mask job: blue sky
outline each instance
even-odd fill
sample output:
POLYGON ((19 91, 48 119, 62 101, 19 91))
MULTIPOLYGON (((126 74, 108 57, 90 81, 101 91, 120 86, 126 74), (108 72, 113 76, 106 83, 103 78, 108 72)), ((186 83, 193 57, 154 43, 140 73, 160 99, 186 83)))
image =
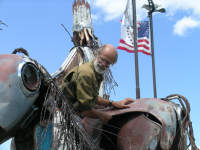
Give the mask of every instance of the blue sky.
MULTIPOLYGON (((154 2, 166 8, 167 12, 163 14, 156 13, 153 15, 154 31, 155 59, 156 67, 157 91, 158 97, 162 98, 175 93, 181 94, 189 100, 191 107, 191 118, 197 145, 200 146, 200 128, 199 113, 200 99, 199 101, 200 83, 199 79, 200 75, 199 65, 200 67, 200 53, 198 45, 200 32, 200 1, 194 0, 167 0, 155 0, 154 2)), ((28 50, 30 57, 34 58, 41 64, 51 73, 55 72, 61 65, 73 45, 70 38, 60 24, 64 24, 68 30, 72 33, 72 6, 73 0, 20 0, 16 1, 8 0, 0 0, 0 20, 7 24, 8 27, 0 25, 3 30, 0 31, 0 54, 11 53, 16 48, 22 47, 28 50)), ((126 4, 126 0, 90 0, 92 15, 93 19, 94 33, 103 43, 109 43, 117 47, 120 37, 120 21, 126 4)), ((132 54, 119 50, 119 56, 118 63, 111 67, 114 76, 119 86, 115 88, 115 94, 110 95, 112 100, 120 100, 126 97, 130 97, 135 98, 135 84, 134 61, 134 54, 132 54)), ((153 91, 151 65, 151 57, 143 54, 139 54, 139 68, 140 82, 141 98, 153 97, 153 91)), ((146 0, 137 0, 138 19, 145 19, 147 13, 140 7, 148 1, 146 0)), ((9 150, 8 142, 0 146, 0 150, 9 150)))

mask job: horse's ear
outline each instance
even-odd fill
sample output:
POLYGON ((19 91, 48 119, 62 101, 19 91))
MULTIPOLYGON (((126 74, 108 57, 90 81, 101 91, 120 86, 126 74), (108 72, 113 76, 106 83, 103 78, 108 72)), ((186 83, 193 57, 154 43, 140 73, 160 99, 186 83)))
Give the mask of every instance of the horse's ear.
POLYGON ((17 48, 13 50, 12 54, 22 53, 27 56, 29 57, 28 51, 26 49, 22 48, 17 48))

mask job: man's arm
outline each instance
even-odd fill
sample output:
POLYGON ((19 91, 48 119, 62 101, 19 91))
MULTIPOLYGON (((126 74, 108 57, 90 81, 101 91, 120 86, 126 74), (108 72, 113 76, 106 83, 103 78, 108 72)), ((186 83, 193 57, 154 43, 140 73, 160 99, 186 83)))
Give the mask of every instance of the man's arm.
MULTIPOLYGON (((98 97, 98 98, 96 102, 97 104, 105 106, 110 106, 112 105, 113 107, 120 108, 129 108, 128 104, 132 103, 133 102, 135 101, 131 98, 127 98, 123 100, 117 102, 111 101, 110 101, 99 96, 98 97)), ((106 123, 113 117, 108 114, 102 111, 94 109, 90 109, 92 110, 86 110, 81 112, 81 114, 85 117, 95 118, 99 118, 101 120, 105 123, 106 123)))
POLYGON ((98 97, 98 98, 96 102, 97 104, 105 106, 112 106, 118 108, 129 108, 128 104, 135 102, 134 101, 134 99, 130 98, 125 98, 124 100, 118 101, 111 101, 103 98, 99 96, 98 97))
POLYGON ((110 101, 101 97, 102 96, 98 96, 96 103, 100 105, 107 106, 111 105, 111 102, 113 101, 110 101))

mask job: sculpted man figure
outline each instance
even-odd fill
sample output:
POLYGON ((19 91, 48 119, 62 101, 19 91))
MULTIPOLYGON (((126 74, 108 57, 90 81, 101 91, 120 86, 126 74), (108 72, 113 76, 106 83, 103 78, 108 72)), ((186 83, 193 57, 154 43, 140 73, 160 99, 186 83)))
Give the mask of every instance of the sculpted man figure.
POLYGON ((95 103, 100 105, 107 106, 111 106, 118 108, 128 108, 128 104, 134 101, 132 98, 125 98, 124 100, 118 101, 110 101, 99 96, 99 90, 101 82, 103 79, 103 75, 104 73, 109 67, 117 62, 118 55, 116 50, 112 45, 108 44, 101 46, 97 51, 97 57, 92 61, 73 68, 65 77, 61 87, 62 87, 62 91, 63 93, 73 106, 75 111, 76 111, 79 116, 85 116, 93 118, 98 118, 104 122, 107 122, 110 118, 104 112, 96 110, 93 106, 95 105, 95 103))

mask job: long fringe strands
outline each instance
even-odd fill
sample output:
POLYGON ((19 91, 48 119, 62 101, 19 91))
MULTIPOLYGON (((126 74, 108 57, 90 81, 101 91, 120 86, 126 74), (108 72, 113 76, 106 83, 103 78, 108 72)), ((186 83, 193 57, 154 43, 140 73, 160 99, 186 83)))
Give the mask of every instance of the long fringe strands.
MULTIPOLYGON (((54 81, 44 67, 39 64, 35 61, 34 61, 40 69, 41 73, 44 78, 44 84, 48 85, 47 93, 46 93, 40 118, 40 123, 42 124, 46 124, 46 129, 48 126, 48 124, 52 124, 53 128, 53 133, 52 137, 53 141, 51 145, 51 149, 54 150, 97 150, 99 149, 90 138, 82 126, 80 120, 76 117, 75 113, 72 108, 69 104, 67 99, 64 96, 57 86, 54 81)), ((40 143, 39 145, 43 144, 41 139, 40 143)), ((44 138, 46 133, 45 132, 43 136, 44 138)))
POLYGON ((104 77, 105 81, 104 88, 105 86, 104 90, 105 88, 105 93, 106 95, 110 95, 112 91, 113 91, 115 95, 115 91, 114 88, 118 86, 118 85, 114 78, 110 69, 106 69, 108 70, 106 71, 104 77))
POLYGON ((183 142, 185 142, 185 135, 186 137, 186 134, 189 139, 189 144, 187 146, 187 150, 190 146, 191 148, 191 150, 199 150, 195 143, 195 139, 194 137, 192 123, 190 117, 190 105, 188 101, 184 96, 177 94, 173 94, 168 96, 164 99, 167 101, 170 101, 174 99, 177 99, 180 103, 181 104, 184 116, 182 122, 181 126, 180 127, 180 134, 181 138, 179 143, 178 144, 178 150, 182 150, 184 149, 183 145, 184 146, 183 142))

